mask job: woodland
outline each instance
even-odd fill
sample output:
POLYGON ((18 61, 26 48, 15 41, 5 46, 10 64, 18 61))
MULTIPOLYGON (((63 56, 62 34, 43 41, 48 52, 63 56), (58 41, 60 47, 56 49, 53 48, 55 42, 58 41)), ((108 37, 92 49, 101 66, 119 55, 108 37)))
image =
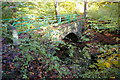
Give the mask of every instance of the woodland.
POLYGON ((77 0, 67 1, 63 1, 61 2, 57 0, 44 0, 40 2, 2 2, 2 15, 0 31, 2 33, 0 39, 1 47, 0 45, 0 50, 2 53, 0 56, 2 56, 2 72, 1 70, 3 80, 30 80, 63 79, 68 79, 68 80, 84 78, 97 79, 118 80, 120 77, 120 48, 119 50, 120 38, 120 2, 108 1, 104 1, 100 2, 94 1, 86 2, 86 0, 82 2, 77 0), (58 39, 56 36, 62 34, 56 32, 60 30, 56 27, 59 25, 66 24, 70 23, 64 22, 69 20, 63 16, 68 16, 72 15, 78 15, 82 16, 83 24, 84 24, 81 29, 81 34, 77 35, 73 33, 68 34, 63 38, 58 39), (57 17, 61 15, 61 18, 57 17), (57 26, 51 26, 56 24, 57 26), (48 22, 45 21, 48 20, 48 22))

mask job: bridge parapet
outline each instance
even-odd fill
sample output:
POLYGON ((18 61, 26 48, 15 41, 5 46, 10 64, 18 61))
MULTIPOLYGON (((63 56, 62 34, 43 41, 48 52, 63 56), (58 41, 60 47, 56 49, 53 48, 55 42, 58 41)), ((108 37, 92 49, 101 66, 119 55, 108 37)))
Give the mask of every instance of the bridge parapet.
MULTIPOLYGON (((77 34, 75 35, 80 36, 81 34, 81 32, 83 24, 83 19, 82 15, 78 15, 77 14, 73 15, 69 15, 61 16, 61 17, 59 16, 60 19, 58 21, 53 19, 53 20, 49 18, 41 19, 40 16, 38 20, 38 16, 35 20, 31 18, 30 19, 27 17, 23 17, 22 19, 24 20, 21 20, 21 18, 9 19, 3 19, 2 22, 5 23, 9 23, 10 20, 11 22, 10 21, 12 27, 13 25, 16 29, 17 27, 18 34, 30 32, 36 33, 34 32, 39 33, 43 35, 46 34, 46 35, 50 35, 50 36, 51 40, 52 38, 51 36, 58 37, 56 38, 60 39, 64 38, 67 34, 72 33, 77 34), (55 26, 56 23, 59 26, 55 26), (62 19, 62 17, 64 18, 66 19, 62 19), (55 30, 52 28, 56 28, 55 30), (27 18, 27 20, 25 19, 27 18)), ((0 30, 2 30, 6 31, 6 29, 10 26, 8 25, 2 24, 2 28, 0 28, 0 30)))
POLYGON ((77 21, 65 24, 58 26, 56 27, 58 27, 57 31, 59 31, 59 39, 63 39, 64 37, 70 33, 74 33, 75 34, 79 37, 81 36, 81 32, 83 24, 83 20, 79 20, 77 21))

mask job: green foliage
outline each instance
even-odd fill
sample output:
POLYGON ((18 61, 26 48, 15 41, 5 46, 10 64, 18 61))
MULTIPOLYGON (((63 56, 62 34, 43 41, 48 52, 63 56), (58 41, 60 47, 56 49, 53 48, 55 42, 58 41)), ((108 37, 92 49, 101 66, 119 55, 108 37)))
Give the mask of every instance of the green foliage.
POLYGON ((72 14, 70 13, 75 13, 75 8, 76 6, 74 2, 61 2, 59 3, 60 9, 60 14, 70 14, 68 13, 72 14), (71 5, 71 6, 70 7, 70 5, 71 5))
POLYGON ((95 70, 97 71, 90 71, 85 74, 81 75, 83 78, 113 78, 112 77, 114 78, 112 79, 119 78, 119 74, 117 73, 119 73, 119 69, 115 68, 110 68, 112 69, 107 69, 100 71, 95 70), (110 76, 111 74, 111 77, 110 76))
POLYGON ((98 23, 97 21, 97 24, 94 24, 99 28, 105 28, 103 29, 109 28, 114 31, 115 30, 119 29, 118 28, 118 23, 119 25, 118 20, 118 15, 119 17, 118 10, 118 4, 120 3, 115 2, 117 3, 107 2, 92 2, 87 5, 89 5, 88 12, 88 17, 92 18, 93 19, 97 19, 98 23), (99 24, 99 21, 102 21, 107 22, 109 20, 110 23, 106 24, 99 24))

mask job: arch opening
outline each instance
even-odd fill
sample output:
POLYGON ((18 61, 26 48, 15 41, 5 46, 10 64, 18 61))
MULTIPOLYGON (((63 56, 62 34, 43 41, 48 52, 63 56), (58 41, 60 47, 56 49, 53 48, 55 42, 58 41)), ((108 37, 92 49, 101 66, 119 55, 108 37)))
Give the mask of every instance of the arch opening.
POLYGON ((78 42, 79 38, 75 33, 70 33, 66 35, 62 40, 66 41, 77 42, 78 42))

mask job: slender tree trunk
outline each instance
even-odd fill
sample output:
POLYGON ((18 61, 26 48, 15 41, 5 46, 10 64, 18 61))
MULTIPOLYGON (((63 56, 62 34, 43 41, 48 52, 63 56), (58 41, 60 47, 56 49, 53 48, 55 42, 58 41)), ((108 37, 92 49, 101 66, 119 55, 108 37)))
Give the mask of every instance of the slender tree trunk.
POLYGON ((86 26, 86 21, 87 23, 86 17, 87 11, 86 13, 87 9, 87 0, 84 0, 84 20, 82 28, 82 31, 80 32, 84 32, 85 29, 84 29, 86 26))
POLYGON ((58 5, 58 0, 54 0, 55 12, 56 18, 58 21, 59 17, 58 19, 59 14, 58 5))
POLYGON ((86 14, 87 8, 87 0, 84 0, 84 18, 86 18, 86 14))
POLYGON ((86 22, 87 22, 86 18, 87 10, 87 0, 84 0, 84 27, 83 28, 87 27, 86 26, 86 22))

